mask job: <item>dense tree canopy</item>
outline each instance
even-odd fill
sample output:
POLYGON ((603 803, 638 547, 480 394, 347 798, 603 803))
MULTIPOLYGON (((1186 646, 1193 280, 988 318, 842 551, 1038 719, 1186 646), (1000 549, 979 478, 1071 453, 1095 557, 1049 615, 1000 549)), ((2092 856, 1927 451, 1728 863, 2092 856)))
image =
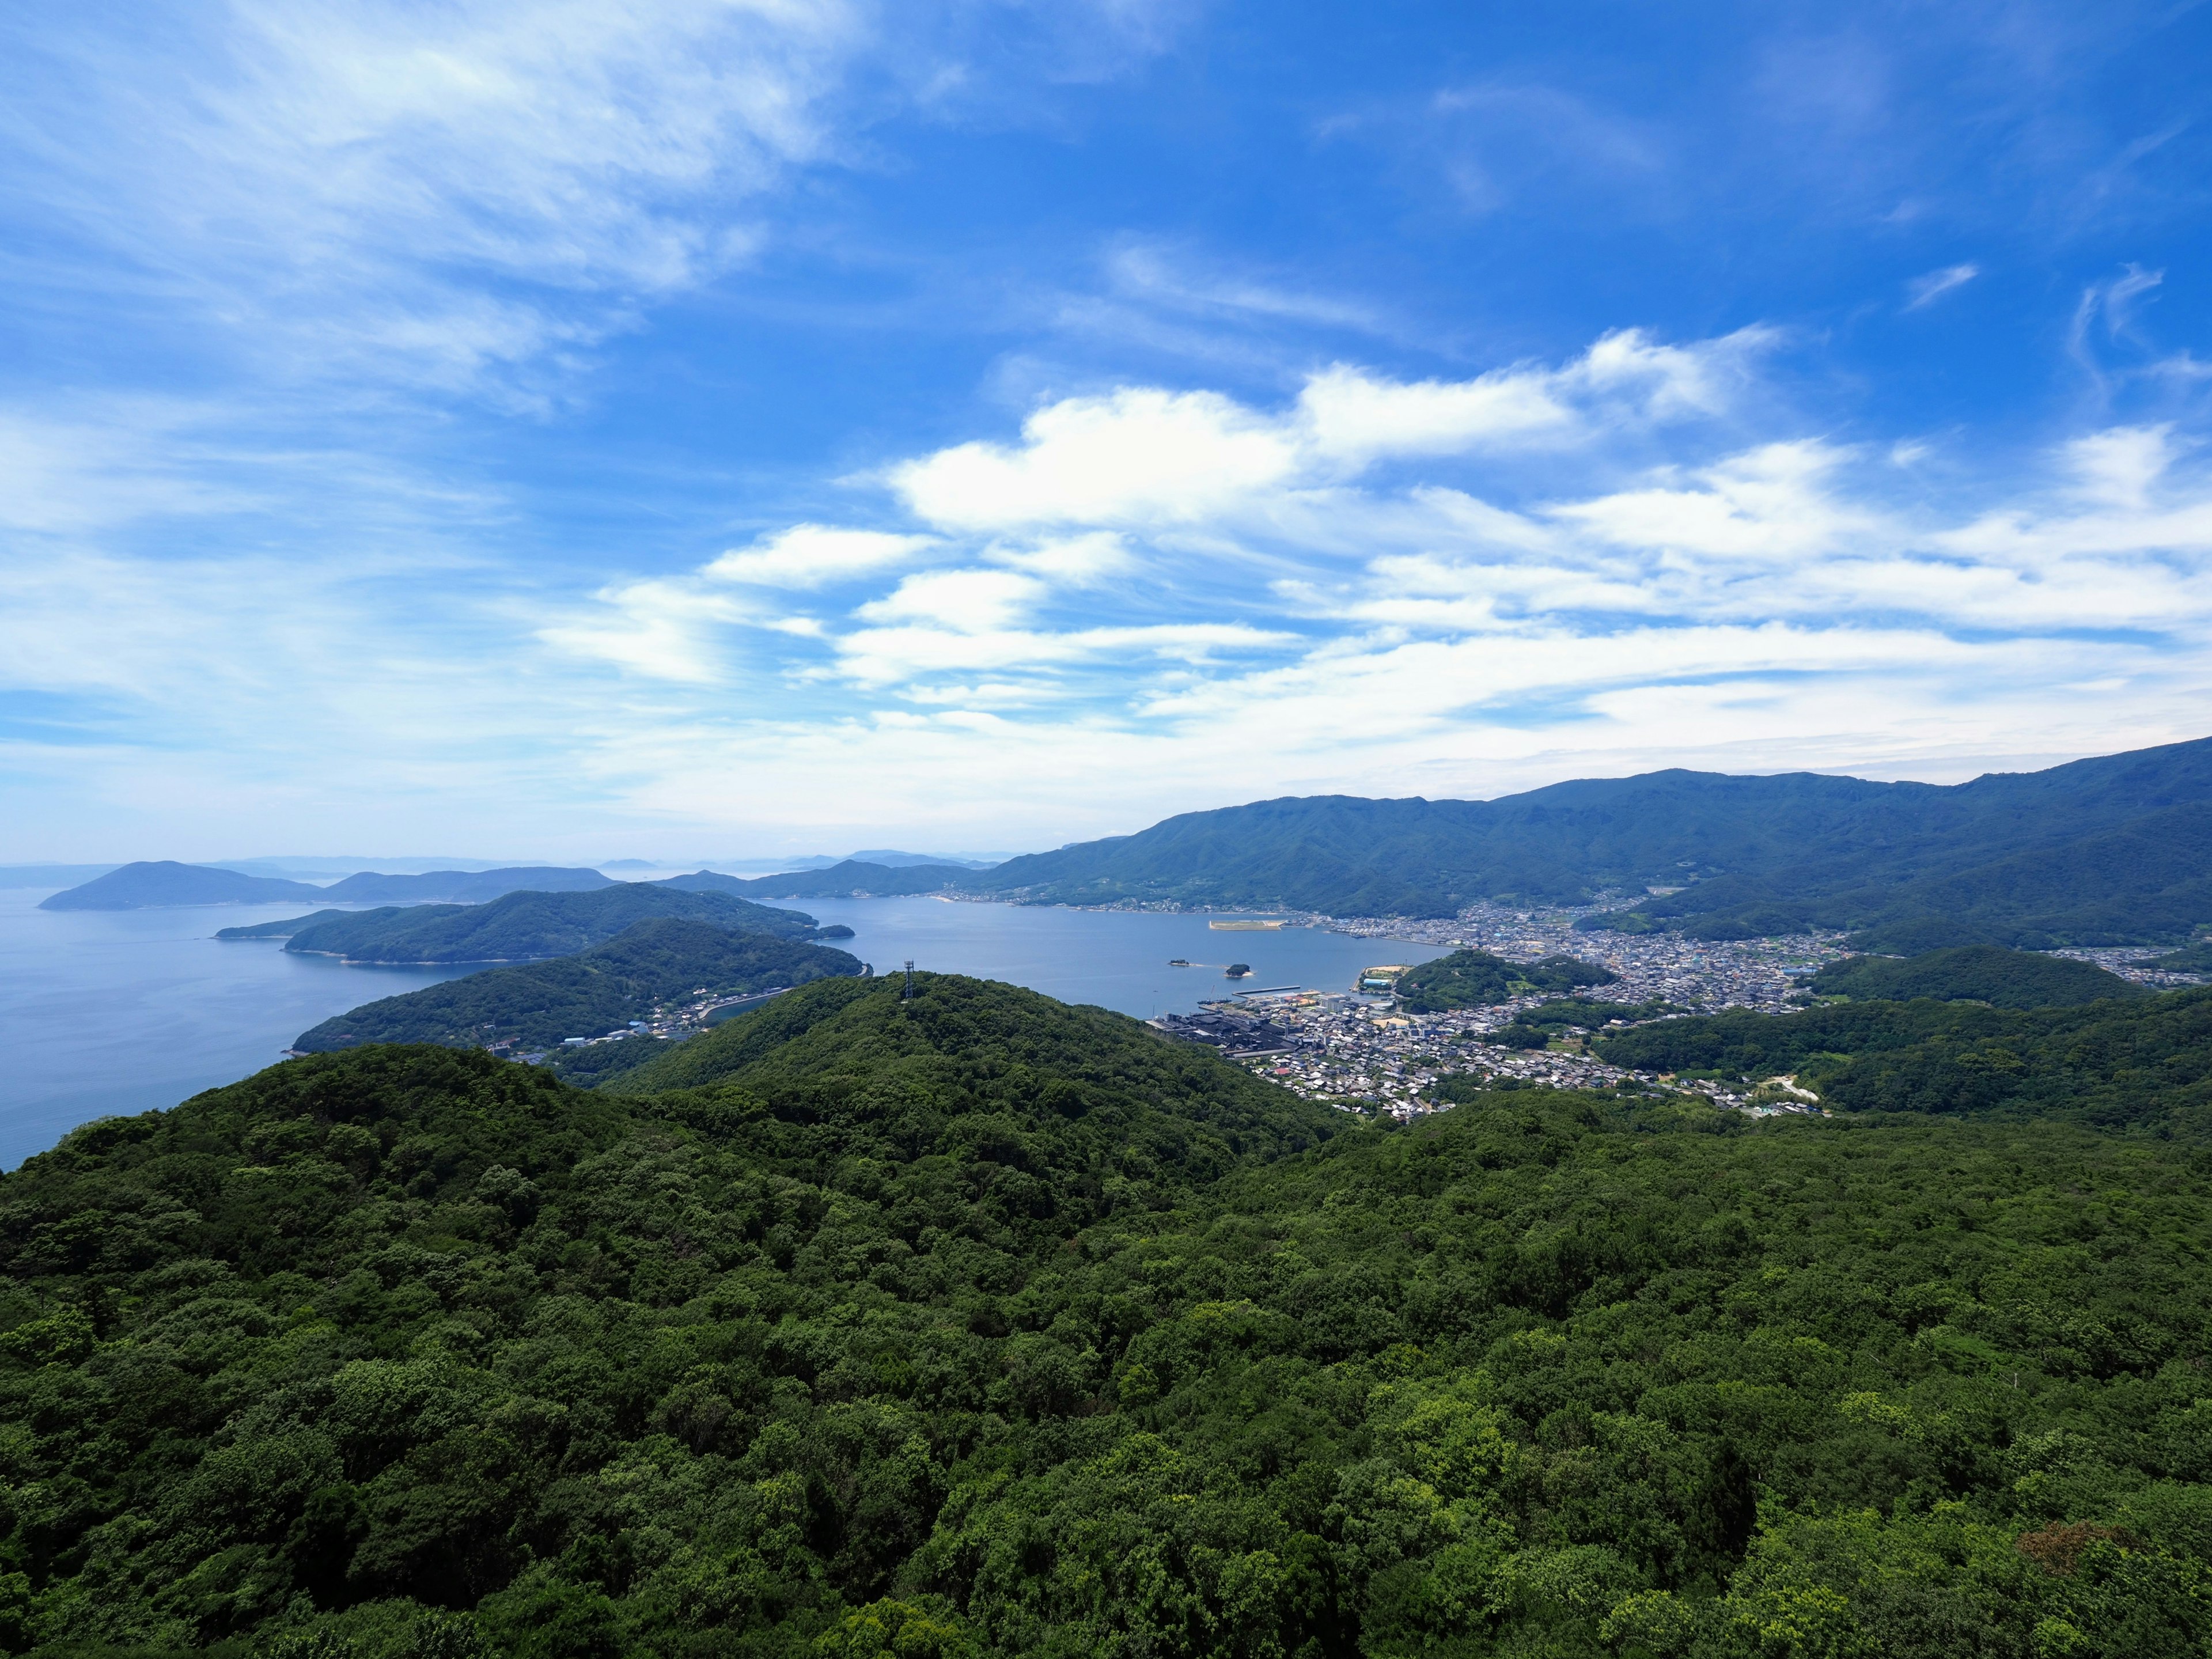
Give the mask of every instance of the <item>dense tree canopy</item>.
POLYGON ((2022 1009, 2076 1004, 2141 994, 2141 987, 2090 963, 1990 945, 1972 945, 1935 951, 1908 957, 1858 956, 1826 964, 1812 976, 1808 988, 1816 994, 1903 1001, 1917 998, 1983 1001, 1999 1007, 2022 1009))
POLYGON ((1411 969, 1397 979, 1395 992, 1401 1005, 1410 1012, 1428 1012, 1496 1006, 1532 993, 1559 993, 1613 982, 1618 976, 1607 968, 1561 954, 1534 963, 1516 963, 1482 950, 1462 950, 1411 969))
MULTIPOLYGON (((2203 1651, 2212 1638, 2211 1162, 2194 1140, 2124 1137, 2052 1120, 1881 1117, 1753 1123, 1693 1102, 1498 1092, 1408 1128, 1358 1125, 1117 1017, 971 981, 925 975, 912 1002, 894 984, 821 981, 682 1048, 684 1085, 612 1095, 458 1048, 368 1047, 293 1061, 165 1113, 92 1125, 0 1182, 0 1447, 6 1462, 0 1645, 378 1659, 752 1656, 1548 1655, 2110 1656, 2203 1651)), ((1912 1003, 1955 1017, 2048 1018, 1912 1003)))
POLYGON ((492 969, 356 1007, 318 1024, 295 1040, 296 1050, 319 1052, 369 1042, 431 1042, 463 1047, 486 1047, 503 1040, 523 1050, 541 1050, 572 1036, 597 1037, 648 1016, 656 1007, 699 992, 732 994, 793 986, 826 976, 860 974, 863 964, 846 951, 672 917, 636 922, 611 940, 574 955, 532 963, 492 969))
POLYGON ((355 913, 338 912, 232 930, 217 935, 227 938, 286 938, 288 952, 337 956, 362 963, 522 962, 566 956, 606 941, 641 921, 671 916, 786 939, 807 939, 816 932, 813 918, 795 911, 767 907, 726 893, 683 891, 659 884, 621 883, 588 891, 514 891, 482 904, 390 906, 355 913))

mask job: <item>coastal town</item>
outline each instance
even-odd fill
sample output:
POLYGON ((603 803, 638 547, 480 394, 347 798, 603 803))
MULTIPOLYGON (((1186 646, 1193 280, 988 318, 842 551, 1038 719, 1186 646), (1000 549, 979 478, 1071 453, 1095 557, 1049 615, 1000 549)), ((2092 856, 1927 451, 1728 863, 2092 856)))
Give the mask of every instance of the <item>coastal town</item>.
MULTIPOLYGON (((1534 993, 1480 1008, 1425 1014, 1401 1007, 1391 988, 1407 965, 1379 960, 1346 988, 1268 988, 1220 998, 1192 1016, 1165 1016, 1151 1023, 1171 1035, 1216 1047, 1254 1072, 1312 1099, 1403 1121, 1449 1109, 1468 1088, 1507 1091, 1533 1086, 1694 1094, 1753 1115, 1820 1111, 1818 1098, 1792 1079, 1685 1079, 1612 1066, 1590 1052, 1591 1040, 1626 1022, 1565 1025, 1540 1048, 1499 1046, 1492 1039, 1540 1006, 1558 1001, 1554 993, 1534 993)), ((1286 915, 1279 926, 1317 927, 1376 940, 1378 959, 1395 943, 1481 951, 1521 963, 1566 954, 1605 967, 1619 977, 1589 995, 1610 1006, 1643 1006, 1659 1019, 1739 1010, 1778 1015, 1805 1004, 1804 981, 1823 965, 1846 956, 1839 933, 1715 942, 1667 932, 1635 935, 1575 929, 1584 910, 1531 910, 1480 903, 1446 921, 1286 915)), ((2196 982, 2196 978, 2143 967, 2157 949, 2059 951, 2157 989, 2196 982)))
MULTIPOLYGON (((1492 1037, 1555 995, 1540 991, 1483 1007, 1426 1014, 1403 1008, 1391 988, 1407 964, 1379 959, 1347 987, 1271 987, 1223 997, 1190 1016, 1165 1015, 1152 1023, 1169 1034, 1216 1047, 1255 1073, 1305 1096, 1349 1109, 1408 1119, 1450 1107, 1445 1091, 1538 1086, 1693 1092, 1753 1115, 1819 1109, 1815 1100, 1789 1079, 1684 1080, 1626 1070, 1597 1059, 1589 1044, 1606 1026, 1567 1025, 1540 1048, 1495 1046, 1492 1037)), ((1376 940, 1378 959, 1395 943, 1482 951, 1521 963, 1566 954, 1607 968, 1619 978, 1591 994, 1607 1004, 1650 1006, 1661 1018, 1736 1008, 1772 1014, 1789 1011, 1807 975, 1844 954, 1836 934, 1712 942, 1672 933, 1577 933, 1574 923, 1584 912, 1475 905, 1445 921, 1286 915, 1281 926, 1317 927, 1376 940)))

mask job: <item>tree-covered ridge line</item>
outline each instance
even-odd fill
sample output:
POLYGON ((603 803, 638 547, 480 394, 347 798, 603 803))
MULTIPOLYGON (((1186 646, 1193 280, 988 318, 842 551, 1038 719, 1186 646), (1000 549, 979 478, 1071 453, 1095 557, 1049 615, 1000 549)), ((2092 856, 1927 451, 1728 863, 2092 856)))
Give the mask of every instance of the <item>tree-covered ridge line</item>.
POLYGON ((2212 1435, 2203 1425, 2212 1192, 2196 1149, 2045 1124, 1886 1120, 1753 1125, 1708 1108, 1525 1091, 1399 1129, 1350 1128, 1218 1060, 1116 1017, 936 976, 909 1005, 892 988, 827 980, 769 1006, 729 1078, 663 1097, 612 1097, 458 1049, 372 1048, 296 1060, 165 1113, 90 1126, 0 1182, 0 1447, 7 1455, 7 1645, 310 1650, 335 1656, 1076 1655, 2118 1655, 2197 1650, 2212 1634, 2212 1435))
POLYGON ((1742 1012, 1658 1021, 1597 1038, 1595 1051, 1607 1062, 1632 1070, 1735 1079, 1794 1074, 1835 1110, 1955 1114, 1998 1112, 2075 1118, 2106 1127, 2196 1135, 2212 1131, 2212 988, 2065 1006, 2018 1010, 1934 1000, 1832 1003, 1778 1017, 1742 1012))
POLYGON ((1814 994, 1892 1000, 1931 998, 1941 1000, 1973 1000, 2015 1010, 2069 1005, 2143 994, 2142 988, 2094 963, 1988 945, 1969 945, 1931 951, 1906 958, 1863 955, 1829 963, 1809 977, 1806 988, 1814 994))
POLYGON ((1578 780, 1491 801, 1291 798, 1178 816, 1139 832, 1018 858, 959 882, 971 890, 1053 903, 1170 902, 1194 908, 1289 908, 1333 915, 1451 917, 1472 902, 1585 905, 1606 895, 1649 895, 1589 923, 1631 930, 1670 927, 1718 939, 1801 932, 1812 926, 1862 930, 1863 948, 1907 951, 1981 942, 2039 948, 2064 944, 2177 942, 2212 916, 2212 738, 2012 775, 1992 774, 1959 786, 1892 783, 1806 774, 1752 778, 1669 770, 1623 779, 1578 780))
POLYGON ((574 1036, 593 1038, 681 1009, 673 1006, 802 984, 828 975, 861 974, 863 963, 846 951, 673 917, 659 917, 633 924, 611 939, 568 957, 488 970, 363 1005, 311 1028, 292 1044, 300 1052, 322 1052, 372 1042, 426 1042, 526 1053, 545 1051, 574 1036))
POLYGON ((1412 968, 1397 978, 1394 989, 1400 1006, 1412 1012, 1425 1013, 1503 1005, 1516 997, 1536 994, 1559 994, 1614 982, 1620 976, 1604 967, 1561 954, 1531 963, 1517 963, 1484 950, 1464 949, 1412 968))
POLYGON ((817 929, 813 918, 796 911, 769 908, 726 893, 683 891, 656 884, 623 883, 589 890, 556 892, 516 891, 481 904, 392 907, 222 931, 218 938, 285 938, 287 952, 336 956, 362 963, 422 963, 532 961, 568 955, 607 941, 639 921, 664 916, 706 922, 723 928, 790 939, 850 936, 850 930, 817 929))

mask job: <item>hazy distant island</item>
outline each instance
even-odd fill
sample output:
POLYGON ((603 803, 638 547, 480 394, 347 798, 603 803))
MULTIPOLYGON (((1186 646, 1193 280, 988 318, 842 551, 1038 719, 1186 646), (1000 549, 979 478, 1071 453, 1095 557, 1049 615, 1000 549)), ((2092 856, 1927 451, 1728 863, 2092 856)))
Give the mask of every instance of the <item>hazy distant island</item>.
POLYGON ((362 872, 328 885, 245 874, 229 869, 162 860, 131 863, 42 901, 40 908, 51 910, 91 910, 277 902, 290 899, 372 904, 429 902, 482 902, 521 889, 550 891, 586 890, 617 884, 597 870, 521 866, 480 872, 444 871, 410 875, 362 872))

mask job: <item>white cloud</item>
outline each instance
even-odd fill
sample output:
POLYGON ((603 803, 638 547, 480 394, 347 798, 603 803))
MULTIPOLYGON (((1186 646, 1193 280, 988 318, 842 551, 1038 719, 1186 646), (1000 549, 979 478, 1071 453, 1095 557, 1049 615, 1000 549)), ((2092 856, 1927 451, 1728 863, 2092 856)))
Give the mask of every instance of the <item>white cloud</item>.
POLYGON ((750 549, 728 551, 703 568, 702 575, 718 580, 786 588, 811 588, 844 581, 902 562, 933 544, 933 538, 839 528, 815 524, 800 524, 763 539, 750 549))
POLYGON ((1979 274, 1979 267, 1972 263, 1961 263, 1927 273, 1910 280, 1905 285, 1907 294, 1906 310, 1917 310, 1975 279, 1979 274))
POLYGON ((1036 411, 1024 424, 1021 447, 970 441, 893 469, 890 482, 917 515, 933 524, 955 529, 997 530, 1036 525, 1198 520, 1261 489, 1287 481, 1298 463, 1296 444, 1280 425, 1216 393, 1139 389, 1064 400, 1036 411))
POLYGON ((834 161, 841 152, 830 104, 850 64, 872 41, 868 12, 854 0, 455 0, 448 5, 244 0, 170 14, 159 31, 118 29, 114 15, 77 8, 14 44, 0 80, 16 110, 14 204, 128 263, 162 301, 279 370, 456 387, 499 377, 626 326, 631 301, 690 286, 745 255, 757 236, 745 215, 794 168, 834 161))
POLYGON ((1880 520, 1864 509, 1837 501, 1824 484, 1845 457, 1818 442, 1802 441, 1770 445, 1733 458, 1699 474, 1693 489, 1656 488, 1629 491, 1553 507, 1551 514, 1619 547, 1719 557, 1794 560, 1839 546, 1847 538, 1875 529, 1880 520))
POLYGON ((1138 562, 1125 536, 1111 532, 1094 532, 1019 545, 994 544, 984 550, 992 560, 1037 575, 1056 583, 1079 587, 1093 586, 1135 570, 1138 562))
POLYGON ((1378 456, 1445 454, 1495 442, 1519 441, 1564 430, 1572 424, 1572 411, 1556 396, 1546 376, 1503 370, 1468 381, 1402 383, 1382 380, 1340 364, 1310 378, 1299 398, 1299 410, 1310 446, 1323 455, 1358 464, 1378 456))
POLYGON ((969 569, 935 572, 906 577, 891 594, 861 606, 857 614, 870 622, 929 623, 964 634, 981 634, 1006 628, 1028 614, 1045 592, 1044 584, 1030 576, 1007 571, 969 569))
POLYGON ((1748 330, 1686 347, 1659 344, 1636 330, 1611 333, 1559 369, 1521 366, 1457 381, 1399 382, 1340 364, 1312 374, 1292 407, 1273 413, 1253 409, 1215 392, 1131 387, 1048 404, 1027 417, 1018 446, 969 441, 890 469, 889 481, 918 517, 948 530, 1012 530, 1030 526, 1169 525, 1224 520, 1263 495, 1319 486, 1379 459, 1463 454, 1540 442, 1588 442, 1625 428, 1713 415, 1726 408, 1755 356, 1775 343, 1771 331, 1748 330))

